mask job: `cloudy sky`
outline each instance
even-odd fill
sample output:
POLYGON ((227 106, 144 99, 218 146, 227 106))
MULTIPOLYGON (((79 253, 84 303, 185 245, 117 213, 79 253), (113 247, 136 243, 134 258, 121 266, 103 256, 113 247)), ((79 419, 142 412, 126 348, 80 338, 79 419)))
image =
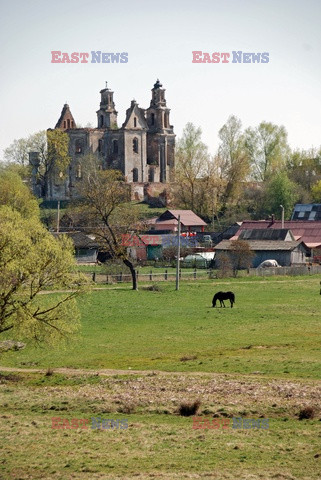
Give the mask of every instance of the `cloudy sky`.
POLYGON ((245 127, 254 126, 263 120, 285 125, 292 148, 307 148, 321 145, 321 97, 320 92, 321 70, 321 2, 317 0, 164 0, 160 2, 148 0, 63 0, 48 1, 40 0, 0 0, 0 83, 1 126, 0 131, 0 153, 16 138, 25 137, 40 130, 55 126, 64 103, 68 103, 77 123, 84 126, 89 123, 96 127, 96 112, 100 99, 99 91, 105 86, 105 80, 113 91, 120 126, 125 118, 125 111, 134 97, 143 109, 149 106, 152 86, 158 77, 166 90, 167 103, 171 111, 171 119, 176 134, 180 136, 186 123, 191 122, 203 129, 203 139, 214 154, 218 144, 218 130, 231 114, 238 116, 245 127), (51 51, 71 52, 128 52, 128 63, 91 63, 91 56, 88 63, 51 63, 51 51), (210 53, 238 51, 269 54, 269 63, 192 63, 192 50, 210 53))

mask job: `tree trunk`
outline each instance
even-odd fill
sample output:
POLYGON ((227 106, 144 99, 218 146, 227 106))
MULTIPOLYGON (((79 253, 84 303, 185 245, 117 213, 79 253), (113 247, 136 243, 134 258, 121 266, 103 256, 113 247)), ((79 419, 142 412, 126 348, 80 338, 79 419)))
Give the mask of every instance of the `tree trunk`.
POLYGON ((137 279, 136 272, 133 265, 131 261, 127 259, 123 259, 123 263, 129 268, 132 276, 132 280, 133 290, 138 290, 137 279))

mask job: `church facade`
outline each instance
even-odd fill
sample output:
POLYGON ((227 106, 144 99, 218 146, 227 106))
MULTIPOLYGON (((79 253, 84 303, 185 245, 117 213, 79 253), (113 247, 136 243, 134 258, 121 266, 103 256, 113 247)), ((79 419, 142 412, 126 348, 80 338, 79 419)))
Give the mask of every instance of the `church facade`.
POLYGON ((86 167, 85 162, 89 154, 95 155, 101 168, 106 169, 110 168, 120 170, 124 176, 126 182, 131 185, 132 197, 143 200, 147 190, 164 191, 166 184, 174 182, 175 142, 175 135, 170 120, 170 109, 166 106, 165 91, 158 79, 153 88, 150 106, 146 109, 140 108, 136 101, 132 99, 130 107, 126 110, 126 119, 120 128, 118 124, 118 114, 115 108, 114 97, 114 92, 106 87, 100 91, 101 98, 99 108, 97 112, 97 128, 77 128, 75 120, 68 105, 64 105, 59 119, 55 127, 67 133, 69 137, 69 153, 71 160, 67 176, 62 179, 56 175, 48 179, 46 200, 68 200, 77 196, 77 186, 83 175, 86 167))

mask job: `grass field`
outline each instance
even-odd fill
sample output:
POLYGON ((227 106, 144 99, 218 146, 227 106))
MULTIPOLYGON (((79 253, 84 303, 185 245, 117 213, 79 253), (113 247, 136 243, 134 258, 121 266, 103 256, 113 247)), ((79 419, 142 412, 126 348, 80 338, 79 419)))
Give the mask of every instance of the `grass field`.
POLYGON ((65 348, 35 348, 28 344, 25 350, 4 354, 0 359, 0 452, 0 479, 167 479, 181 479, 316 480, 321 478, 320 345, 320 278, 312 277, 250 278, 182 282, 179 293, 174 290, 174 284, 159 283, 160 291, 150 291, 142 284, 138 292, 131 291, 129 286, 114 286, 94 291, 79 301, 82 317, 82 330, 77 340, 65 348), (177 415, 181 402, 201 401, 198 414, 203 418, 264 418, 269 418, 269 430, 193 429, 193 418, 177 415), (97 417, 129 420, 127 430, 56 430, 51 428, 51 417, 89 419, 97 417), (236 296, 235 308, 211 308, 214 291, 231 289, 236 296), (307 407, 311 407, 311 418, 299 420, 299 413, 307 407), (4 367, 25 370, 10 373, 4 367), (44 369, 42 373, 27 369, 44 369), (44 373, 49 366, 54 372, 44 373))
POLYGON ((82 331, 78 339, 65 349, 33 348, 29 346, 24 350, 8 354, 1 359, 2 366, 22 366, 100 368, 238 373, 246 374, 256 372, 268 375, 288 377, 319 378, 321 369, 320 346, 321 328, 320 319, 321 297, 319 293, 319 278, 299 277, 298 278, 262 279, 238 279, 227 281, 182 282, 180 292, 175 292, 173 283, 159 285, 160 291, 148 291, 142 286, 138 292, 131 291, 129 286, 116 287, 92 292, 79 302, 82 313, 82 331), (236 296, 235 308, 211 308, 212 293, 219 290, 233 290, 236 296), (195 357, 190 360, 182 361, 182 357, 195 357))

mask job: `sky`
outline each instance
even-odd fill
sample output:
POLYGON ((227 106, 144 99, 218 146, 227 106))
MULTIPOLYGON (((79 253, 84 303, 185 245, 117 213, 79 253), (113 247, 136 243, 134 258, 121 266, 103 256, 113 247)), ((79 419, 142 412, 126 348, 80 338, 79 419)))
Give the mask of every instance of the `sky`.
POLYGON ((40 130, 54 127, 60 115, 64 103, 68 103, 77 124, 97 126, 96 112, 99 107, 100 91, 108 80, 108 88, 113 89, 119 126, 124 122, 126 110, 134 98, 142 108, 148 108, 154 83, 158 77, 166 90, 167 106, 171 109, 170 120, 176 134, 179 138, 187 121, 202 128, 202 138, 213 154, 219 146, 218 132, 231 114, 240 117, 244 128, 257 126, 263 120, 287 127, 289 145, 294 149, 317 147, 321 145, 321 2, 317 0, 187 0, 137 1, 119 0, 56 0, 52 2, 41 0, 0 0, 0 103, 1 111, 0 134, 0 160, 4 150, 16 139, 25 137, 40 130), (193 63, 192 51, 230 53, 229 63, 193 63), (52 63, 52 51, 89 53, 88 63, 52 63), (91 63, 91 51, 110 53, 128 52, 128 63, 91 63), (269 53, 269 63, 235 63, 231 62, 233 50, 248 53, 269 53))

